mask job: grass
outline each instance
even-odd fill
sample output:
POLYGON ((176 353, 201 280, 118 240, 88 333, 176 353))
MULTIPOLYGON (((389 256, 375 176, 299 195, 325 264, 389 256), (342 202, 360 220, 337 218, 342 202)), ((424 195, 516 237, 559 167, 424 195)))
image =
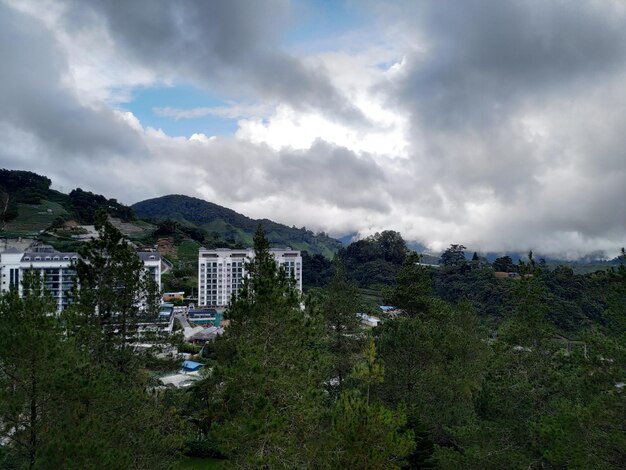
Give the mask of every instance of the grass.
POLYGON ((359 293, 362 297, 363 301, 367 307, 376 308, 383 303, 382 292, 381 290, 370 287, 371 288, 359 288, 359 293))
POLYGON ((178 259, 182 261, 197 261, 198 257, 198 252, 201 245, 197 242, 192 240, 185 240, 178 245, 178 259))
POLYGON ((18 204, 18 217, 5 225, 4 230, 9 233, 19 235, 17 236, 35 235, 49 227, 58 216, 68 213, 60 204, 49 201, 42 201, 42 204, 18 204))
POLYGON ((175 470, 222 470, 228 468, 228 464, 227 461, 208 458, 186 458, 179 461, 175 466, 175 470))

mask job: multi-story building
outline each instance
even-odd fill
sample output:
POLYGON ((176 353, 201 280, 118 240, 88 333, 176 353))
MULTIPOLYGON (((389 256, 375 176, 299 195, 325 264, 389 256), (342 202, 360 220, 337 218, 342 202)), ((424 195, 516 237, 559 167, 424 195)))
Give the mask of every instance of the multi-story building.
MULTIPOLYGON (((34 269, 40 272, 44 280, 44 287, 50 291, 57 301, 58 310, 66 308, 70 301, 70 292, 73 286, 76 275, 73 265, 79 258, 78 253, 70 252, 57 252, 52 250, 40 252, 20 252, 14 249, 10 249, 0 254, 0 291, 5 292, 13 286, 19 289, 20 296, 23 292, 21 283, 25 270, 34 269)), ((156 252, 137 252, 145 266, 152 274, 160 288, 161 282, 161 261, 160 254, 156 252)))
MULTIPOLYGON (((253 249, 209 249, 201 248, 199 252, 198 273, 198 304, 204 306, 224 307, 228 305, 233 293, 237 293, 242 281, 246 274, 245 264, 254 258, 255 254, 253 249)), ((287 273, 295 279, 297 288, 302 291, 302 259, 300 251, 287 249, 271 249, 270 252, 274 257, 277 263, 285 269, 287 273)))

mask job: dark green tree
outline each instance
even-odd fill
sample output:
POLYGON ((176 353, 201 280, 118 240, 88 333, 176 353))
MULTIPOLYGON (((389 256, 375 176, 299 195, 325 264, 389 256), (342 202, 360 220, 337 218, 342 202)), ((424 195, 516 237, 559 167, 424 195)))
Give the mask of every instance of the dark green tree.
MULTIPOLYGON (((34 468, 45 439, 46 428, 51 421, 50 417, 55 405, 53 398, 56 377, 61 373, 61 351, 59 339, 61 330, 55 317, 56 303, 49 292, 44 292, 42 279, 38 271, 26 271, 23 281, 23 298, 20 298, 17 288, 12 289, 0 298, 0 437, 10 448, 9 456, 13 457, 16 468, 34 468)), ((3 465, 0 460, 0 466, 9 466, 10 462, 6 461, 3 465)))
POLYGON ((333 384, 337 381, 337 387, 332 387, 339 391, 345 379, 353 368, 360 346, 359 342, 361 327, 357 314, 361 305, 360 298, 357 288, 347 280, 344 266, 340 258, 336 257, 334 261, 335 273, 328 286, 326 295, 321 310, 325 324, 328 343, 328 349, 331 355, 332 364, 331 375, 329 382, 333 384))
POLYGON ((136 251, 124 238, 121 232, 112 225, 104 211, 99 211, 96 215, 96 227, 99 233, 99 237, 87 243, 80 251, 81 257, 75 265, 78 283, 75 292, 75 305, 66 316, 71 331, 82 336, 81 342, 89 346, 97 360, 114 362, 120 370, 124 370, 134 358, 132 343, 137 340, 137 323, 141 320, 151 320, 157 317, 160 299, 159 289, 151 274, 144 266, 136 251))
POLYGON ((377 355, 374 341, 370 336, 365 343, 362 361, 356 364, 353 373, 353 378, 356 382, 356 387, 348 390, 344 390, 332 410, 332 424, 327 443, 324 446, 325 463, 325 468, 396 469, 402 468, 406 463, 406 458, 415 448, 413 431, 405 429, 406 417, 402 411, 395 411, 387 407, 380 401, 371 397, 371 388, 384 381, 384 365, 377 355))
POLYGON ((463 245, 459 244, 451 244, 449 248, 444 251, 441 256, 439 262, 440 265, 448 267, 456 267, 461 266, 466 264, 465 254, 464 250, 467 248, 463 245))
POLYGON ((513 262, 510 256, 506 255, 495 259, 492 265, 494 270, 498 272, 517 272, 518 268, 513 262))
POLYGON ((314 467, 319 456, 313 444, 321 432, 320 423, 324 398, 324 381, 327 376, 329 363, 321 345, 323 334, 321 319, 305 315, 300 306, 300 297, 291 278, 278 266, 269 251, 269 242, 260 226, 255 235, 255 257, 247 266, 248 276, 227 312, 230 323, 225 333, 216 343, 218 361, 213 374, 205 385, 206 394, 203 398, 209 408, 217 407, 221 413, 213 418, 212 431, 221 451, 239 468, 291 468, 314 467))
POLYGON ((478 321, 470 305, 466 303, 451 307, 440 301, 434 301, 428 314, 411 318, 400 317, 382 324, 375 332, 379 354, 386 366, 384 382, 377 387, 377 395, 389 406, 404 404, 410 421, 423 424, 428 428, 435 443, 447 445, 452 441, 448 429, 467 422, 473 417, 473 400, 481 385, 485 363, 488 352, 478 321))
POLYGON ((23 298, 15 288, 0 298, 0 420, 0 436, 2 440, 0 455, 0 468, 71 469, 98 468, 121 469, 150 469, 169 468, 181 445, 184 428, 174 409, 164 401, 164 396, 150 393, 155 384, 147 374, 136 371, 121 372, 107 362, 95 362, 84 346, 76 341, 77 335, 67 333, 66 327, 56 314, 56 301, 44 287, 39 271, 25 273, 23 281, 23 298))
POLYGON ((398 272, 396 285, 386 296, 385 301, 391 305, 402 309, 410 316, 414 316, 418 314, 427 312, 433 295, 432 284, 427 268, 421 265, 421 256, 413 251, 405 258, 402 268, 398 272))

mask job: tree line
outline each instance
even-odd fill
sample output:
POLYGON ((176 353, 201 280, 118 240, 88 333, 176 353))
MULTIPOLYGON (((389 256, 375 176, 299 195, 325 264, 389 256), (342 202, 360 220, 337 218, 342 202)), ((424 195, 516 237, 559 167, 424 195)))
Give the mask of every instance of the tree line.
MULTIPOLYGON (((229 321, 225 334, 203 348, 204 378, 187 389, 159 389, 149 371, 162 366, 151 354, 138 354, 133 346, 135 320, 148 312, 139 310, 138 294, 152 291, 128 245, 105 219, 97 221, 102 237, 89 243, 83 255, 87 262, 76 267, 82 288, 73 307, 60 316, 50 315, 54 307, 36 276, 27 278, 22 299, 13 290, 0 301, 0 337, 4 338, 0 350, 0 411, 2 466, 9 468, 170 468, 176 455, 211 456, 234 468, 361 468, 365 469, 424 468, 526 469, 530 468, 617 469, 626 466, 624 371, 626 366, 626 268, 623 264, 603 275, 604 321, 579 326, 576 341, 566 338, 551 319, 550 288, 541 265, 532 258, 515 266, 520 278, 505 282, 510 292, 507 314, 496 323, 487 321, 476 299, 447 300, 438 294, 440 276, 479 271, 480 260, 452 263, 435 275, 415 252, 406 253, 386 296, 399 310, 376 328, 364 328, 357 313, 363 308, 358 289, 341 257, 333 260, 331 279, 321 295, 301 295, 286 272, 276 265, 269 251, 269 242, 261 228, 254 237, 256 255, 247 268, 249 274, 225 315, 229 321)), ((391 260, 395 252, 393 243, 386 245, 391 260)))

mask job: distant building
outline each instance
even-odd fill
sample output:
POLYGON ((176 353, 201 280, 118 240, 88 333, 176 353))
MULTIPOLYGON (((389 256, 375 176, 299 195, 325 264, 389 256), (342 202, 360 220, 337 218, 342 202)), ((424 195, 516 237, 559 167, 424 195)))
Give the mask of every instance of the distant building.
POLYGON ((161 283, 161 257, 159 253, 155 251, 151 251, 147 252, 143 251, 137 252, 139 257, 142 261, 146 269, 151 273, 153 278, 158 286, 160 290, 162 286, 161 283))
POLYGON ((216 309, 210 308, 189 308, 187 314, 189 320, 215 320, 217 313, 216 309))
POLYGON ((381 321, 379 317, 371 316, 365 313, 357 313, 357 315, 360 319, 362 324, 373 327, 377 327, 381 321))
POLYGON ((173 300, 184 300, 184 297, 185 293, 183 292, 167 292, 163 293, 162 298, 164 302, 169 302, 173 300))
MULTIPOLYGON (((57 310, 63 310, 69 305, 70 301, 69 295, 74 283, 76 275, 73 265, 80 258, 77 252, 57 252, 52 250, 21 252, 14 249, 10 249, 0 253, 0 292, 6 292, 13 286, 17 287, 22 296, 22 282, 25 270, 34 269, 40 272, 44 280, 44 287, 49 290, 57 302, 57 310)), ((138 252, 138 255, 142 260, 146 269, 150 271, 157 284, 161 286, 161 259, 158 252, 138 252)))
MULTIPOLYGON (((254 258, 255 254, 253 249, 209 249, 201 248, 199 252, 198 275, 198 304, 204 306, 223 307, 229 304, 232 294, 237 293, 246 274, 245 264, 254 258)), ((302 257, 300 251, 287 249, 271 249, 270 251, 277 263, 285 269, 288 274, 294 277, 298 289, 302 292, 302 257)))

